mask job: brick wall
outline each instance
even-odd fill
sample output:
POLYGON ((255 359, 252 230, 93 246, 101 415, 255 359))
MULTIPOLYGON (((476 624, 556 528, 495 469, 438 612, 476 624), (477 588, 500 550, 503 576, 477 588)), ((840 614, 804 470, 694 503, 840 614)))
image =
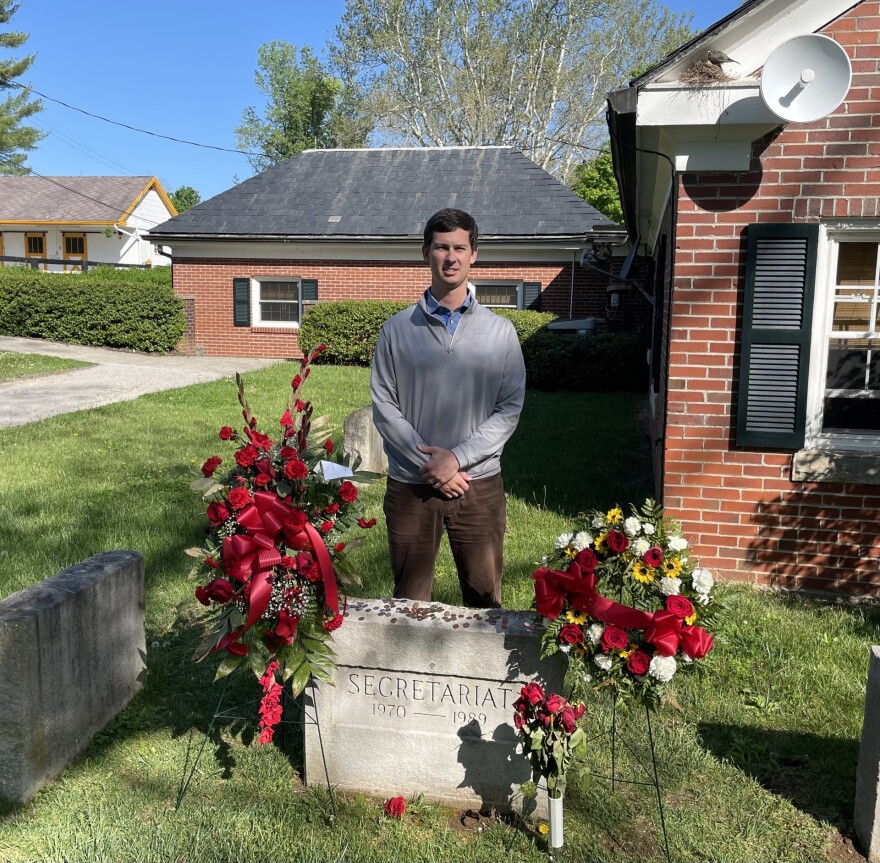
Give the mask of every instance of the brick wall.
POLYGON ((814 222, 826 216, 877 217, 880 174, 880 3, 864 2, 824 30, 847 49, 855 73, 847 102, 829 117, 809 125, 799 124, 755 143, 752 171, 739 174, 684 174, 679 187, 669 357, 669 392, 665 438, 664 503, 682 522, 703 561, 725 575, 783 586, 820 590, 845 589, 860 594, 880 591, 880 485, 791 482, 791 453, 734 447, 738 354, 745 269, 745 226, 755 222, 814 222))
MULTIPOLYGON (((301 355, 295 329, 233 326, 232 279, 259 276, 294 276, 318 280, 319 301, 353 299, 416 300, 430 282, 429 269, 423 264, 396 262, 353 262, 300 260, 218 259, 180 259, 173 264, 173 287, 178 295, 196 297, 194 313, 194 343, 196 351, 207 355, 224 356, 296 357, 301 355)), ((541 309, 568 317, 571 297, 571 265, 538 263, 478 264, 472 268, 472 279, 513 279, 540 282, 542 286, 541 309)), ((573 316, 603 315, 607 300, 606 281, 599 275, 575 265, 573 316)))

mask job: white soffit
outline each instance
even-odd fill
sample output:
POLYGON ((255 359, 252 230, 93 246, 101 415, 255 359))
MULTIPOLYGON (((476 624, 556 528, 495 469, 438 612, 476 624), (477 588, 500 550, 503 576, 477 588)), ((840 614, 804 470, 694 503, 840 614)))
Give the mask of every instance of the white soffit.
POLYGON ((751 142, 720 143, 682 142, 676 145, 675 162, 676 171, 748 171, 750 164, 751 142))
POLYGON ((782 43, 796 36, 817 32, 857 5, 853 0, 767 0, 754 9, 728 24, 694 46, 650 85, 677 83, 685 70, 697 59, 705 60, 706 51, 711 47, 722 51, 739 63, 724 66, 728 73, 749 76, 760 70, 769 54, 782 43))
POLYGON ((644 126, 758 125, 774 127, 782 122, 772 113, 761 98, 759 84, 755 79, 731 82, 724 86, 697 87, 678 85, 651 85, 638 92, 637 125, 644 126))

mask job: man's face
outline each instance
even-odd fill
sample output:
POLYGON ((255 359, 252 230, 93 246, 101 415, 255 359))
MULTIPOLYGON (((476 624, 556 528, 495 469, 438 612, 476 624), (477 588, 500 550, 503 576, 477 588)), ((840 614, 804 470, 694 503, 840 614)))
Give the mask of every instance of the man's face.
POLYGON ((471 247, 469 233, 465 229, 459 228, 449 232, 434 232, 430 246, 423 247, 423 259, 430 265, 432 276, 432 286, 445 291, 454 290, 467 281, 471 266, 476 260, 478 252, 471 247))

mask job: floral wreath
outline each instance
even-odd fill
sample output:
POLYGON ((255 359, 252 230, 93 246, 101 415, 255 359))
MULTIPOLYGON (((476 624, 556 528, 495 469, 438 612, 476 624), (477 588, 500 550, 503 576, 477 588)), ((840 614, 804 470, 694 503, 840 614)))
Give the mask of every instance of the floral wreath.
POLYGON ((638 512, 633 505, 632 515, 626 518, 617 506, 606 512, 591 511, 584 530, 559 535, 552 560, 560 565, 555 569, 544 565, 533 573, 536 609, 547 620, 542 636, 542 657, 564 651, 585 682, 614 687, 616 695, 635 697, 656 708, 673 677, 680 669, 690 669, 710 652, 715 641, 707 629, 719 606, 711 595, 715 580, 709 570, 695 566, 688 544, 676 522, 664 517, 663 508, 649 498, 638 512))
POLYGON ((208 581, 195 589, 197 601, 211 609, 205 636, 193 656, 197 662, 214 652, 226 652, 215 679, 225 677, 245 661, 259 678, 264 694, 260 708, 261 743, 269 742, 281 716, 280 699, 283 683, 290 681, 294 696, 299 694, 312 676, 332 684, 331 633, 342 624, 337 578, 345 584, 359 583, 346 557, 362 538, 346 543, 340 537, 351 528, 371 529, 376 520, 359 517, 358 489, 351 480, 369 481, 373 475, 354 472, 336 458, 326 417, 312 419, 313 406, 299 398, 300 389, 310 372, 309 365, 325 347, 321 346, 302 359, 300 371, 293 379, 291 401, 280 419, 280 433, 276 441, 257 430, 257 421, 245 399, 241 377, 236 376, 244 426, 241 433, 226 425, 219 430, 219 439, 235 443, 234 464, 227 473, 215 476, 223 460, 217 455, 208 459, 201 468, 202 477, 190 485, 208 501, 206 547, 187 550, 201 561, 194 573, 207 570, 208 581))

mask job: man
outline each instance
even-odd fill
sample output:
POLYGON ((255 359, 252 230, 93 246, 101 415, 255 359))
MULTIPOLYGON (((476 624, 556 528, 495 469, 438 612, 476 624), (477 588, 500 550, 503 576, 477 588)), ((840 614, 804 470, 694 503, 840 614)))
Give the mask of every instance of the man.
POLYGON ((467 278, 477 257, 478 229, 474 219, 464 211, 445 208, 432 216, 425 227, 422 254, 431 271, 431 286, 416 304, 389 319, 381 331, 374 356, 371 381, 374 422, 383 439, 390 466, 384 508, 387 523, 395 597, 429 601, 438 547, 445 526, 458 572, 464 603, 472 607, 500 607, 506 507, 500 469, 501 450, 515 429, 524 400, 525 372, 519 340, 511 323, 480 305, 467 278))

